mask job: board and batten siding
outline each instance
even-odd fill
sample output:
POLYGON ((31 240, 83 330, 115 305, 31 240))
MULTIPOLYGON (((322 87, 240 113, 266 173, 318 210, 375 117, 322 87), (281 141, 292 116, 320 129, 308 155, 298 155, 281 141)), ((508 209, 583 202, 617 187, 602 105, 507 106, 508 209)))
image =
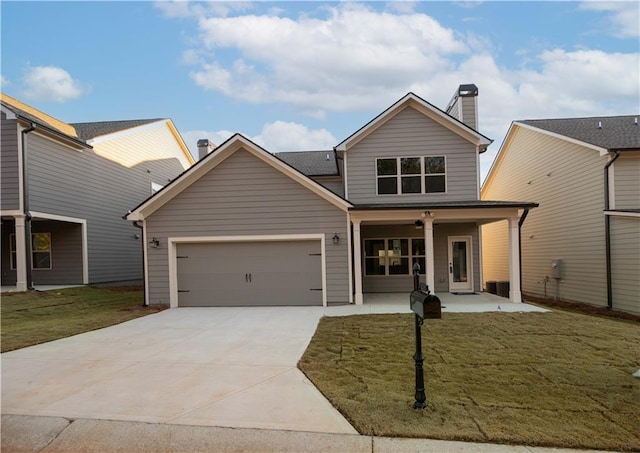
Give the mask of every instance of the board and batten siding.
MULTIPOLYGON (((28 166, 29 178, 30 206, 32 211, 83 219, 87 221, 89 278, 90 283, 142 280, 142 265, 141 240, 135 236, 140 234, 140 230, 122 219, 123 215, 151 195, 151 182, 165 182, 185 170, 178 159, 145 160, 134 166, 128 167, 108 158, 106 153, 102 156, 90 149, 78 151, 33 132, 29 136, 29 159, 28 166)), ((133 154, 141 152, 140 148, 123 143, 119 144, 133 154)), ((153 149, 155 141, 145 143, 145 149, 153 149)))
POLYGON ((349 296, 347 234, 347 217, 346 213, 245 150, 241 148, 192 184, 146 219, 147 236, 159 238, 160 247, 148 249, 149 301, 153 304, 169 304, 168 237, 194 237, 194 242, 203 237, 281 235, 287 235, 310 234, 325 234, 327 297, 327 302, 348 302, 349 296), (333 234, 337 234, 341 239, 338 245, 332 243, 333 234))
POLYGON ((346 151, 348 195, 350 201, 355 204, 382 203, 436 202, 462 201, 477 200, 478 194, 477 150, 473 144, 411 107, 407 107, 355 145, 346 151), (377 195, 376 158, 415 157, 421 156, 446 156, 446 193, 391 195, 377 195))
POLYGON ((626 311, 640 315, 640 218, 612 216, 610 220, 611 230, 612 282, 612 303, 614 309, 626 311))
MULTIPOLYGON (((539 203, 539 207, 531 210, 522 228, 521 235, 523 293, 541 297, 545 295, 545 284, 549 296, 597 305, 606 305, 606 275, 603 204, 603 169, 608 157, 573 143, 523 128, 518 128, 497 169, 490 184, 482 193, 483 200, 528 200, 539 203), (562 279, 555 281, 552 277, 551 260, 561 259, 562 279)), ((499 244, 508 234, 506 223, 483 226, 483 255, 485 280, 492 280, 508 274, 507 262, 501 256, 500 247, 492 247, 493 243, 499 244)))
POLYGON ((20 210, 19 194, 20 192, 19 161, 19 148, 18 143, 19 137, 18 126, 16 120, 10 120, 2 119, 0 124, 0 205, 2 210, 20 210))
POLYGON ((614 173, 615 209, 640 209, 640 152, 623 152, 613 165, 614 173))

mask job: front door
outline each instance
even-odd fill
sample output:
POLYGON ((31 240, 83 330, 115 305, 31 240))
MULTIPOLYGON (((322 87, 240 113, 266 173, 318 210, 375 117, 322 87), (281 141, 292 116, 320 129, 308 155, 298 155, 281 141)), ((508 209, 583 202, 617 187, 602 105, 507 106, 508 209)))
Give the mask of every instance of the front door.
POLYGON ((448 250, 449 282, 449 292, 473 292, 471 240, 471 236, 454 236, 448 238, 449 245, 448 250))

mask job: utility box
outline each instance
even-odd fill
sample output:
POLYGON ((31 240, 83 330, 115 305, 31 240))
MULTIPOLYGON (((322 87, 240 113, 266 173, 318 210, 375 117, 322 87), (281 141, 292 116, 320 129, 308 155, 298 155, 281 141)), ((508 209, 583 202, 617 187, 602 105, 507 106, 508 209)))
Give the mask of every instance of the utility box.
POLYGON ((555 279, 561 279, 562 277, 562 260, 559 259, 551 260, 552 276, 555 279))

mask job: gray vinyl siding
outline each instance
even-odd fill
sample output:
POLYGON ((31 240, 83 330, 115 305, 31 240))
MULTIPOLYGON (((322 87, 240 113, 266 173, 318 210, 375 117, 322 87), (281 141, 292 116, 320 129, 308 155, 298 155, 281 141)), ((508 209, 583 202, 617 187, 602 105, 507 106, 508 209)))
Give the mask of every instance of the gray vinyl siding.
POLYGON ((19 210, 19 183, 19 163, 18 128, 15 120, 3 120, 0 123, 0 204, 2 210, 19 210))
MULTIPOLYGON (((474 224, 434 224, 434 252, 435 288, 434 292, 447 292, 449 288, 448 257, 448 237, 453 236, 472 236, 472 248, 474 291, 480 291, 480 262, 478 232, 478 227, 474 224)), ((369 276, 363 275, 363 293, 390 292, 410 292, 413 287, 413 277, 409 275, 405 276, 369 276)), ((412 225, 364 225, 361 231, 362 239, 375 239, 424 238, 424 230, 418 230, 412 225)), ((424 275, 421 279, 424 283, 424 275)), ((364 244, 362 248, 364 254, 364 244)))
POLYGON ((463 114, 461 120, 466 124, 472 128, 477 129, 476 107, 476 103, 477 97, 462 97, 458 99, 460 99, 462 103, 462 110, 463 114))
POLYGON ((341 177, 335 177, 332 176, 328 177, 313 177, 312 179, 314 180, 328 189, 341 197, 344 197, 344 185, 341 177))
POLYGON ((347 216, 345 212, 243 149, 237 151, 146 219, 148 237, 158 237, 161 247, 148 249, 149 295, 151 304, 169 304, 169 279, 167 237, 195 237, 268 235, 324 234, 326 247, 327 291, 327 302, 347 302, 349 298, 347 235, 347 216), (332 237, 337 233, 341 240, 338 245, 333 244, 332 237))
MULTIPOLYGON (((515 133, 495 171, 494 176, 483 191, 482 198, 486 200, 529 200, 539 203, 539 207, 531 210, 522 228, 522 277, 523 293, 541 297, 545 294, 567 300, 606 306, 606 280, 603 203, 603 169, 608 159, 597 152, 572 143, 527 129, 518 128, 515 133), (552 278, 551 260, 562 259, 562 278, 556 281, 552 278)), ((502 271, 496 271, 500 258, 488 245, 504 239, 507 230, 491 227, 483 227, 485 281, 505 274, 507 261, 502 261, 502 271)))
POLYGON ((477 164, 477 153, 474 145, 411 107, 407 107, 346 152, 347 166, 347 180, 349 201, 355 204, 380 203, 431 202, 474 200, 478 199, 477 164), (446 193, 401 195, 377 195, 376 158, 417 157, 420 156, 446 156, 446 193))
MULTIPOLYGON (((151 195, 151 181, 166 184, 168 180, 184 170, 177 159, 148 160, 132 167, 128 167, 98 155, 91 149, 80 151, 65 146, 32 132, 28 137, 29 160, 28 165, 30 201, 30 210, 87 220, 89 275, 89 283, 96 283, 135 280, 142 280, 141 240, 135 238, 141 231, 122 219, 123 214, 151 195)), ((130 153, 138 152, 131 148, 130 153)), ((35 283, 40 283, 36 278, 35 283)))
POLYGON ((622 310, 640 315, 640 259, 640 218, 624 217, 615 217, 610 218, 611 230, 612 292, 613 309, 622 310))
POLYGON ((0 224, 0 258, 1 280, 1 284, 11 286, 16 284, 17 275, 15 270, 11 268, 10 235, 15 233, 15 224, 13 220, 6 220, 4 218, 0 224))
POLYGON ((82 232, 81 225, 63 222, 51 221, 34 221, 32 224, 32 233, 50 233, 51 237, 51 269, 46 270, 38 269, 33 269, 33 280, 39 284, 70 284, 74 285, 83 283, 82 264, 82 232))
POLYGON ((614 171, 615 209, 640 209, 640 152, 634 152, 632 153, 624 153, 613 163, 614 171))

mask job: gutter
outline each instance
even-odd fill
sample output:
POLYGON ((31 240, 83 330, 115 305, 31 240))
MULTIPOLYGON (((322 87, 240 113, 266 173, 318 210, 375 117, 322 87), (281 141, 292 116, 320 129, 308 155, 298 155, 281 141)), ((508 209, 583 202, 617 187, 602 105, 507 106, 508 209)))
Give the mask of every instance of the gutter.
POLYGON ((26 278, 27 290, 34 290, 32 270, 32 250, 31 227, 31 214, 29 208, 29 190, 27 164, 27 134, 28 134, 36 129, 36 124, 31 121, 30 127, 21 131, 22 161, 22 180, 23 202, 23 210, 25 218, 25 226, 26 278))
MULTIPOLYGON (((607 303, 607 308, 613 309, 612 283, 611 252, 610 216, 605 213, 605 242, 606 264, 607 303)), ((604 210, 608 212, 610 204, 609 179, 609 168, 620 156, 620 151, 615 151, 614 157, 608 161, 604 168, 604 210)))
POLYGON ((523 294, 523 279, 522 272, 523 274, 522 267, 522 246, 521 235, 522 227, 527 217, 529 212, 529 208, 525 208, 525 209, 518 223, 519 255, 519 267, 520 293, 523 294))
MULTIPOLYGON (((146 246, 144 238, 144 229, 143 225, 139 223, 141 221, 133 221, 132 223, 134 227, 141 229, 141 235, 142 257, 143 257, 142 264, 143 288, 143 298, 142 307, 148 307, 147 300, 147 285, 145 272, 146 250, 146 246)), ((126 215, 122 218, 126 220, 126 215)))

